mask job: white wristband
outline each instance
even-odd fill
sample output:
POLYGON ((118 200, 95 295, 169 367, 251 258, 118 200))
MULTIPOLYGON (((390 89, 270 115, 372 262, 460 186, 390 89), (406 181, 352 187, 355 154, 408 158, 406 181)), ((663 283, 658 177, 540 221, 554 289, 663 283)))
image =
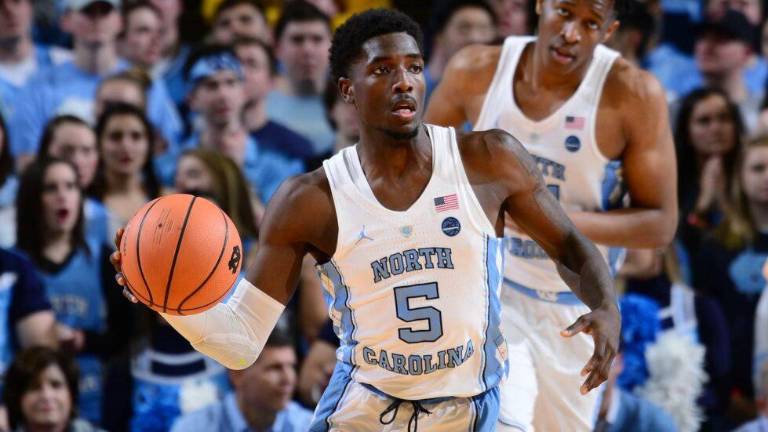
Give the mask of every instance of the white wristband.
POLYGON ((273 329, 285 308, 286 307, 243 278, 237 286, 233 296, 225 303, 220 303, 208 310, 197 314, 184 316, 161 314, 177 331, 189 341, 196 350, 214 359, 229 369, 245 369, 257 359, 273 329))

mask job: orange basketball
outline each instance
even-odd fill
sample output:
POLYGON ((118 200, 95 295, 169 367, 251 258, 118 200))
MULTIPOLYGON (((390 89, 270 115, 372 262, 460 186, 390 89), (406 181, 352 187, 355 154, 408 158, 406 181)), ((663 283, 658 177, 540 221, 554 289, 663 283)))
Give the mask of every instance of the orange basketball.
POLYGON ((241 269, 242 255, 242 244, 238 233, 232 221, 219 207, 206 199, 185 194, 174 194, 155 199, 144 206, 134 215, 125 228, 120 246, 122 271, 128 287, 137 299, 156 311, 176 315, 184 315, 198 313, 212 307, 224 297, 233 285, 241 269))

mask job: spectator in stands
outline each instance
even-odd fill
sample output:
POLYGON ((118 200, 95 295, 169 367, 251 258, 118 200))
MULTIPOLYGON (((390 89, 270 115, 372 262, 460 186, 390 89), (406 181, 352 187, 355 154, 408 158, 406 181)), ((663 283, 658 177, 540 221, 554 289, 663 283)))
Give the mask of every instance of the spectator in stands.
POLYGON ((30 78, 38 73, 43 73, 53 66, 71 58, 71 54, 66 50, 56 47, 48 47, 35 44, 32 38, 33 17, 34 13, 32 0, 5 0, 0 3, 0 100, 2 100, 2 115, 6 118, 11 118, 19 102, 19 94, 30 78))
POLYGON ((759 370, 760 370, 757 388, 759 392, 758 403, 758 418, 742 426, 733 432, 762 432, 768 430, 768 362, 764 362, 759 370))
POLYGON ((15 233, 16 215, 15 202, 18 185, 18 180, 14 174, 13 159, 10 149, 6 123, 2 115, 0 113, 0 247, 11 247, 15 242, 15 233))
MULTIPOLYGON (((289 176, 303 172, 303 163, 297 159, 291 159, 260 145, 246 130, 242 121, 243 108, 245 103, 244 80, 240 64, 231 49, 225 46, 211 45, 198 50, 191 55, 185 68, 187 79, 192 85, 188 98, 191 110, 200 116, 199 128, 187 142, 183 144, 183 149, 198 147, 217 150, 234 160, 241 168, 251 186, 263 202, 267 202, 283 180, 289 176)), ((164 184, 170 185, 174 177, 177 156, 170 154, 157 161, 158 170, 161 174, 164 184)))
POLYGON ((737 152, 741 144, 743 129, 738 107, 732 103, 724 92, 713 89, 699 89, 690 93, 681 103, 675 124, 675 142, 677 150, 679 201, 681 224, 678 236, 688 254, 697 251, 701 237, 706 230, 715 226, 722 219, 723 209, 727 206, 726 181, 733 168, 737 152))
POLYGON ((722 307, 728 323, 731 342, 732 380, 731 392, 736 405, 750 401, 753 396, 753 365, 755 312, 760 295, 767 283, 762 273, 762 267, 768 257, 768 138, 762 137, 751 141, 739 152, 732 175, 728 178, 729 206, 725 208, 725 218, 713 235, 702 243, 693 267, 694 286, 717 300, 722 307))
POLYGON ((203 149, 194 149, 183 152, 178 162, 175 179, 175 189, 179 192, 205 196, 215 202, 229 215, 241 236, 246 258, 253 249, 258 238, 258 220, 263 211, 263 206, 251 193, 242 172, 235 162, 221 153, 216 151, 203 149))
POLYGON ((508 36, 533 35, 533 26, 535 22, 535 15, 534 2, 530 0, 489 0, 488 2, 494 10, 498 25, 497 30, 499 38, 503 38, 508 36))
POLYGON ((109 210, 110 217, 109 232, 111 238, 118 228, 124 226, 137 210, 147 202, 160 195, 160 187, 154 172, 152 161, 154 139, 152 126, 142 111, 134 106, 123 104, 117 104, 108 107, 100 117, 96 127, 96 133, 100 159, 100 166, 97 172, 93 193, 109 210))
POLYGON ((182 108, 186 95, 186 85, 183 74, 183 67, 190 52, 189 46, 182 43, 179 33, 179 18, 183 10, 184 4, 183 0, 149 0, 160 10, 162 19, 161 36, 162 58, 151 73, 153 79, 163 79, 172 99, 178 108, 182 108))
MULTIPOLYGON (((93 102, 99 82, 105 77, 128 68, 128 64, 118 58, 116 45, 122 22, 118 8, 120 0, 66 0, 67 10, 62 20, 62 27, 73 36, 74 59, 49 69, 48 73, 37 76, 28 83, 22 96, 24 100, 10 125, 12 141, 19 166, 27 163, 36 152, 40 135, 49 118, 59 114, 74 114, 90 122, 93 120, 93 102), (14 132, 13 126, 17 128, 18 133, 14 132)), ((181 121, 164 87, 159 83, 153 86, 149 92, 147 109, 148 115, 158 126, 169 141, 174 142, 181 131, 181 121)))
POLYGON ((278 328, 274 331, 265 344, 264 350, 254 364, 243 370, 229 372, 234 389, 223 401, 179 418, 172 428, 172 432, 239 432, 245 430, 283 432, 303 432, 308 430, 312 417, 312 413, 291 400, 296 386, 296 375, 297 359, 292 339, 278 328))
POLYGON ((255 0, 224 0, 219 5, 214 15, 213 26, 211 33, 212 41, 218 44, 231 44, 238 38, 254 38, 269 43, 271 39, 269 28, 264 13, 263 7, 259 1, 255 0))
POLYGON ((426 86, 425 103, 428 103, 430 95, 441 79, 443 71, 451 57, 463 47, 473 44, 489 44, 496 38, 496 17, 494 12, 485 0, 448 0, 436 4, 432 11, 430 28, 433 35, 433 41, 428 63, 424 71, 424 77, 426 86))
POLYGON ((283 125, 267 117, 266 100, 268 93, 272 90, 277 72, 277 61, 270 46, 264 42, 253 38, 240 38, 234 42, 234 51, 241 64, 244 78, 244 88, 247 100, 244 108, 243 119, 245 126, 262 146, 291 158, 303 159, 308 167, 314 156, 314 149, 312 143, 307 139, 283 125))
POLYGON ((31 164, 22 175, 17 203, 19 219, 17 227, 18 248, 31 258, 51 300, 58 324, 58 332, 62 347, 77 355, 80 372, 80 412, 83 417, 95 423, 99 422, 101 411, 101 379, 103 372, 102 361, 124 348, 131 332, 131 305, 122 300, 109 261, 110 245, 86 239, 84 232, 83 196, 75 165, 61 159, 47 158, 31 164))
POLYGON ((283 124, 302 135, 313 143, 315 156, 319 156, 331 153, 334 137, 323 108, 322 95, 328 75, 329 58, 328 54, 331 41, 331 28, 329 18, 314 6, 302 0, 296 0, 287 4, 275 28, 276 54, 285 71, 275 89, 269 95, 267 101, 267 113, 270 118, 283 124))
MULTIPOLYGON (((703 79, 703 83, 706 87, 723 89, 728 95, 740 108, 747 131, 756 131, 758 124, 758 119, 764 92, 762 85, 755 89, 750 89, 745 80, 745 72, 752 55, 753 44, 757 34, 755 27, 751 24, 743 14, 729 9, 720 20, 709 20, 699 27, 695 47, 695 58, 703 79)), ((696 85, 695 77, 689 77, 692 86, 696 85)))
POLYGON ((329 383, 332 374, 336 365, 336 350, 339 345, 339 340, 334 332, 332 320, 326 318, 316 340, 312 342, 308 351, 302 362, 300 370, 297 391, 297 396, 306 406, 315 407, 329 383))
MULTIPOLYGON (((359 126, 357 112, 353 104, 345 103, 339 94, 337 85, 329 80, 328 85, 324 94, 324 103, 329 122, 335 131, 334 154, 346 147, 355 144, 359 139, 359 126)), ((321 160, 317 167, 323 162, 321 160)))
POLYGON ((45 347, 33 347, 19 353, 8 370, 3 391, 3 398, 8 408, 9 420, 11 430, 24 432, 43 431, 93 432, 104 432, 78 417, 78 373, 77 366, 67 355, 45 347))
POLYGON ((77 168, 80 187, 86 194, 83 210, 85 227, 85 234, 87 238, 100 244, 111 244, 108 231, 109 215, 103 204, 89 195, 92 189, 99 161, 95 132, 80 118, 69 115, 56 116, 47 124, 42 136, 38 158, 42 159, 53 157, 68 160, 77 168))
POLYGON ((121 103, 131 105, 136 107, 143 111, 146 111, 147 99, 147 91, 151 83, 149 76, 139 69, 132 68, 106 78, 101 82, 97 90, 94 106, 94 110, 95 118, 99 118, 107 106, 114 104, 121 103))
POLYGON ((160 10, 147 0, 140 0, 127 3, 122 12, 123 21, 122 30, 118 37, 118 51, 121 56, 135 66, 141 68, 150 74, 162 57, 161 33, 162 17, 160 10))
POLYGON ((608 46, 620 52, 624 59, 638 67, 642 68, 647 66, 646 57, 654 32, 654 19, 648 11, 644 3, 635 2, 630 10, 622 14, 619 18, 621 24, 607 43, 608 46))

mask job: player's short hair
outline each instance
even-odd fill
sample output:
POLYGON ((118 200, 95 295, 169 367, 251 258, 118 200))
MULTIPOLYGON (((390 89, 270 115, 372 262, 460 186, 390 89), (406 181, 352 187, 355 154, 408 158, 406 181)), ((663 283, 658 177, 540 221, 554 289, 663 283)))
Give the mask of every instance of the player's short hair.
POLYGON ((266 54, 269 65, 270 76, 274 76, 278 74, 278 62, 273 49, 269 44, 260 39, 252 37, 238 37, 232 44, 232 46, 235 51, 240 47, 257 46, 266 54))
POLYGON ((478 8, 484 10, 491 18, 492 21, 496 26, 498 19, 494 11, 485 0, 448 0, 439 3, 433 8, 430 21, 430 28, 433 34, 438 34, 442 32, 455 13, 464 8, 478 8))
POLYGON ((345 77, 349 74, 349 66, 361 53, 363 44, 372 38, 386 34, 403 32, 413 37, 416 41, 421 52, 423 52, 423 34, 418 24, 406 14, 395 10, 387 9, 372 9, 353 16, 336 30, 330 50, 330 56, 331 72, 334 82, 338 82, 338 78, 345 77))
POLYGON ((303 0, 296 0, 288 3, 284 8, 282 13, 275 26, 275 41, 279 41, 285 30, 290 23, 297 22, 311 22, 318 21, 324 23, 331 33, 331 22, 330 18, 314 5, 303 0))
POLYGON ((213 17, 213 23, 219 18, 221 14, 229 9, 242 5, 247 5, 252 7, 260 13, 265 18, 265 10, 264 6, 261 1, 255 0, 223 0, 218 6, 215 11, 213 17))

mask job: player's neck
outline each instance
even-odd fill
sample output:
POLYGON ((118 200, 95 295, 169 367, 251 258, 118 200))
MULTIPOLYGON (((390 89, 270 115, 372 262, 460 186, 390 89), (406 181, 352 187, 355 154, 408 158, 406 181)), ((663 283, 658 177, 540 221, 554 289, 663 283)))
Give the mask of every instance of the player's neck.
POLYGON ((75 43, 74 52, 74 63, 82 70, 89 73, 100 76, 111 72, 116 68, 118 59, 115 45, 109 43, 98 45, 93 45, 82 43, 75 43))
POLYGON ((238 395, 237 400, 240 411, 245 419, 250 429, 256 432, 269 430, 274 423, 277 415, 277 413, 269 410, 253 406, 251 406, 243 401, 241 397, 238 395))
POLYGON ((13 63, 20 62, 26 59, 32 54, 34 46, 31 39, 31 35, 18 38, 11 38, 4 40, 0 40, 0 63, 13 63))
POLYGON ((402 179, 405 173, 415 169, 426 169, 431 171, 432 163, 432 148, 430 139, 426 132, 425 126, 422 124, 413 138, 406 138, 399 140, 380 130, 369 128, 362 128, 358 149, 358 153, 361 165, 368 178, 402 179))
POLYGON ((547 62, 544 60, 550 55, 548 48, 545 44, 535 43, 532 49, 525 49, 522 60, 523 62, 523 81, 529 82, 533 89, 545 88, 548 89, 577 89, 584 78, 592 61, 587 62, 578 69, 565 73, 546 66, 547 62))

